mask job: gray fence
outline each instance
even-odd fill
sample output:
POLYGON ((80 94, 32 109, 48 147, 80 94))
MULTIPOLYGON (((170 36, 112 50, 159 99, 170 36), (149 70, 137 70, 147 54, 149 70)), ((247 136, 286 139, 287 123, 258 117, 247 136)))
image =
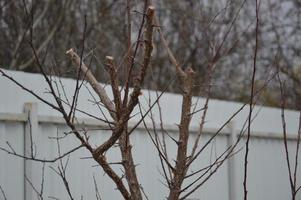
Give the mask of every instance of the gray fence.
MULTIPOLYGON (((38 159, 54 158, 59 154, 56 136, 60 136, 69 131, 60 115, 33 98, 4 78, 0 76, 0 146, 24 155, 35 152, 38 159)), ((278 200, 287 199, 290 197, 288 172, 286 167, 281 125, 280 110, 272 108, 256 107, 254 111, 256 115, 253 121, 249 163, 249 199, 253 200, 268 199, 278 200)), ((43 184, 44 199, 68 199, 62 180, 54 171, 59 163, 47 163, 44 167, 44 175, 42 175, 43 164, 16 157, 0 151, 0 184, 8 199, 19 200, 25 200, 39 199, 35 191, 40 191, 43 184)), ((89 156, 91 156, 83 149, 75 151, 69 158, 63 158, 64 165, 68 159, 67 176, 71 190, 76 199, 95 199, 95 188, 94 179, 97 183, 102 199, 121 199, 120 195, 111 181, 89 156)), ((160 167, 160 162, 156 150, 144 128, 140 125, 132 136, 133 151, 139 179, 144 190, 150 199, 164 199, 167 194, 167 190, 163 183, 163 179, 160 167)), ((242 185, 243 175, 244 138, 237 148, 242 148, 237 154, 229 159, 210 180, 193 195, 190 199, 206 199, 215 200, 223 199, 235 200, 242 199, 243 191, 242 185)), ((247 116, 247 107, 228 124, 205 152, 199 158, 192 167, 191 171, 210 165, 214 159, 236 140, 237 135, 242 129, 247 116)), ((205 143, 234 112, 243 105, 237 103, 212 100, 209 105, 207 120, 205 127, 205 133, 202 139, 201 145, 205 143)), ((173 94, 165 94, 160 101, 165 129, 171 134, 177 135, 177 123, 179 119, 181 97, 173 94)), ((104 125, 98 121, 79 114, 77 119, 79 125, 88 129, 93 143, 97 144, 109 136, 109 132, 102 130, 104 125)), ((41 76, 19 72, 8 72, 15 78, 41 95, 51 100, 49 96, 45 91, 46 86, 41 76)), ((293 158, 298 126, 298 111, 286 111, 286 115, 290 154, 293 158)), ((89 95, 88 91, 82 91, 79 100, 79 107, 93 114, 99 114, 94 105, 88 101, 89 95)), ((66 153, 80 143, 71 135, 60 141, 60 153, 66 153)), ((153 101, 157 95, 153 92, 144 91, 144 96, 140 100, 143 106, 147 106, 149 98, 153 101)), ((67 79, 61 79, 69 96, 71 95, 75 84, 73 80, 67 79)), ((195 138, 198 129, 199 117, 195 117, 192 122, 191 129, 191 141, 195 138)), ((111 162, 119 161, 120 157, 118 149, 113 148, 107 154, 111 162)), ((167 144, 170 156, 175 155, 177 146, 167 139, 167 144)), ((195 102, 202 106, 205 100, 195 98, 195 102)), ((139 120, 139 115, 131 120, 132 125, 139 120)), ((158 120, 158 110, 154 109, 154 117, 158 120)), ((121 174, 122 172, 118 165, 114 167, 121 174)), ((152 128, 150 119, 147 125, 152 128)), ((192 180, 187 180, 186 185, 192 180)), ((301 161, 301 156, 297 159, 301 161)))

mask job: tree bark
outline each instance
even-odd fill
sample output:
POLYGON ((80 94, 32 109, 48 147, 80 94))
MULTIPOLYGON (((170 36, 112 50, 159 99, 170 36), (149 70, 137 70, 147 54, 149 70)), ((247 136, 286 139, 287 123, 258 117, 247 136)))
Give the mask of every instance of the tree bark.
POLYGON ((179 127, 179 135, 177 155, 175 168, 173 177, 171 181, 171 185, 170 192, 168 198, 170 200, 178 200, 181 193, 181 187, 185 176, 187 171, 187 148, 189 136, 189 126, 191 118, 190 112, 191 108, 192 99, 193 79, 193 74, 194 74, 193 70, 189 67, 184 73, 179 67, 178 74, 182 88, 182 97, 183 95, 182 106, 181 121, 179 127))

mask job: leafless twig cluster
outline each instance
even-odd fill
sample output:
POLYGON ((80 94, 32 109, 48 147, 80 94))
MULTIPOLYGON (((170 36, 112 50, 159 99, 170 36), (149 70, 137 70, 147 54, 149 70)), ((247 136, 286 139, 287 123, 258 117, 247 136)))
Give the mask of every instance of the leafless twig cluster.
MULTIPOLYGON (((203 144, 204 126, 212 90, 212 81, 215 70, 220 61, 228 56, 236 48, 239 38, 229 43, 229 33, 235 29, 235 24, 246 1, 242 1, 237 10, 231 14, 230 22, 218 41, 211 43, 208 47, 206 67, 206 77, 201 88, 196 78, 196 67, 185 62, 180 62, 167 40, 154 7, 148 1, 144 1, 143 10, 137 13, 139 24, 137 30, 133 32, 133 24, 132 1, 126 0, 126 50, 121 63, 117 63, 113 56, 106 56, 103 67, 107 74, 112 92, 112 98, 107 92, 107 88, 99 83, 96 76, 91 68, 91 60, 87 62, 89 56, 85 56, 86 46, 86 37, 89 30, 86 17, 84 17, 84 27, 79 54, 75 48, 70 49, 65 53, 70 59, 76 72, 76 83, 72 98, 67 97, 63 84, 52 76, 43 66, 47 56, 47 52, 42 56, 42 49, 54 36, 55 30, 60 26, 61 14, 48 36, 40 46, 36 47, 33 37, 28 41, 32 52, 32 57, 18 68, 27 68, 34 62, 48 85, 48 93, 54 98, 54 103, 39 95, 10 76, 4 70, 0 69, 2 75, 53 109, 61 113, 70 131, 61 137, 55 137, 57 143, 58 157, 46 159, 37 158, 36 149, 32 135, 28 136, 31 149, 25 156, 16 152, 10 143, 7 143, 8 148, 0 147, 1 150, 7 153, 24 159, 43 163, 41 186, 39 190, 29 179, 26 179, 36 194, 38 199, 43 199, 44 181, 44 172, 46 163, 58 162, 57 168, 50 168, 61 178, 69 198, 74 199, 68 180, 67 171, 70 154, 83 147, 89 152, 91 157, 114 183, 124 199, 139 200, 148 198, 141 185, 137 176, 135 159, 132 152, 131 135, 139 125, 142 123, 156 149, 160 160, 162 176, 168 191, 167 200, 186 199, 207 182, 221 167, 226 161, 240 151, 237 147, 243 136, 247 131, 246 149, 244 165, 245 169, 244 180, 244 199, 247 200, 247 178, 249 142, 251 135, 251 124, 254 117, 252 113, 254 105, 258 100, 260 95, 270 81, 275 77, 277 73, 273 74, 261 87, 256 88, 256 74, 259 44, 260 21, 259 9, 260 3, 256 0, 256 10, 255 43, 253 62, 253 70, 250 87, 251 91, 249 102, 249 115, 244 126, 234 143, 215 158, 208 166, 192 171, 192 166, 214 142, 215 139, 234 117, 238 115, 247 104, 245 104, 240 108, 203 144), (180 121, 178 125, 178 134, 174 136, 164 129, 164 120, 161 112, 160 99, 169 86, 160 93, 156 92, 157 98, 152 103, 150 98, 148 108, 143 108, 138 99, 142 94, 142 88, 151 70, 154 46, 159 40, 175 72, 175 79, 182 97, 180 121), (105 129, 110 132, 110 136, 103 141, 97 141, 97 145, 92 144, 88 130, 80 126, 76 118, 78 112, 105 124, 105 129), (83 87, 89 88, 87 82, 94 91, 89 91, 102 116, 95 116, 78 108, 78 100, 80 92, 83 87), (69 135, 74 135, 80 143, 78 146, 66 152, 61 152, 60 141, 69 135), (198 110, 193 98, 196 88, 201 89, 206 98, 205 102, 202 108, 198 110), (199 130, 192 142, 190 124, 193 117, 200 113, 199 130), (107 152, 117 146, 122 159, 113 163, 108 161, 107 152), (139 107, 140 120, 129 129, 129 122, 139 107), (170 153, 165 140, 171 140, 176 146, 176 152, 174 158, 170 153), (153 113, 155 105, 159 109, 159 130, 153 113), (112 165, 121 165, 123 172, 122 176, 116 172, 112 165), (146 122, 146 118, 150 118, 152 127, 146 122)), ((297 185, 297 172, 299 145, 301 133, 299 129, 295 166, 292 173, 289 160, 285 129, 285 119, 283 115, 284 140, 293 200, 300 189, 297 185)), ((25 32, 19 33, 15 52, 19 49, 26 35, 33 35, 39 20, 33 20, 33 5, 29 11, 25 0, 24 7, 28 21, 28 26, 25 32)), ((11 62, 13 68, 17 66, 19 54, 15 53, 11 62)), ((96 199, 102 199, 98 188, 97 182, 94 177, 96 199)), ((52 1, 45 6, 45 12, 41 12, 37 19, 42 19, 52 1)), ((208 28, 218 16, 219 12, 210 21, 208 28)), ((69 6, 72 2, 67 0, 62 5, 69 6)), ((5 191, 0 187, 2 196, 6 199, 5 191)), ((29 120, 27 128, 31 129, 31 124, 29 120)), ((91 50, 88 54, 95 54, 91 50)), ((53 196, 48 198, 57 199, 53 196)), ((51 73, 57 71, 53 69, 51 73)))

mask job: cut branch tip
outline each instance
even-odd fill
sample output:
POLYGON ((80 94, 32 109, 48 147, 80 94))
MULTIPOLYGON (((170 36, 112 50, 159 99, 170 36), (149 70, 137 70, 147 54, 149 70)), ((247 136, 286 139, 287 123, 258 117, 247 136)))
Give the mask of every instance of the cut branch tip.
POLYGON ((105 57, 108 62, 112 62, 114 59, 115 58, 111 56, 107 56, 105 57))
POLYGON ((73 47, 72 49, 71 47, 70 49, 66 51, 66 53, 67 55, 73 53, 74 51, 73 47))
POLYGON ((147 10, 147 14, 146 12, 147 16, 152 17, 154 15, 155 7, 153 6, 149 6, 147 10))

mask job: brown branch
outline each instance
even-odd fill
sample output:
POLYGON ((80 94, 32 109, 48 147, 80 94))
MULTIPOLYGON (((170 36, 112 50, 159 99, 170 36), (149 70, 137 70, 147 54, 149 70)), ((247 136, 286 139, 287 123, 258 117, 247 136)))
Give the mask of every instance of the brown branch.
MULTIPOLYGON (((208 176, 201 182, 197 185, 190 191, 184 195, 184 196, 180 198, 180 200, 184 200, 185 199, 190 195, 196 191, 198 189, 212 177, 223 164, 226 160, 230 157, 231 153, 227 154, 221 161, 215 163, 217 164, 210 166, 202 176, 208 173, 209 172, 210 172, 208 176), (215 166, 216 166, 211 172, 210 170, 215 166)), ((231 152, 233 149, 234 148, 231 148, 231 152)))
POLYGON ((154 106, 158 103, 160 99, 167 90, 168 89, 168 85, 159 95, 152 105, 149 106, 148 110, 146 110, 146 112, 142 115, 140 120, 135 124, 129 132, 130 135, 138 126, 139 126, 146 116, 150 113, 154 106))
POLYGON ((133 92, 131 93, 131 97, 127 107, 127 111, 128 115, 132 112, 133 108, 137 105, 138 101, 138 96, 140 95, 142 83, 143 83, 145 75, 150 63, 152 50, 153 50, 153 43, 152 45, 153 37, 153 21, 155 9, 153 6, 149 6, 146 13, 146 20, 144 40, 145 45, 144 46, 144 50, 143 61, 142 65, 140 69, 140 72, 138 76, 135 81, 134 86, 133 92))
POLYGON ((131 196, 124 185, 121 178, 116 174, 107 162, 105 156, 101 155, 97 157, 92 156, 94 157, 94 158, 102 168, 105 172, 114 182, 124 198, 124 199, 129 200, 131 199, 131 196))
POLYGON ((126 123, 121 120, 118 123, 117 121, 116 127, 112 129, 112 134, 110 138, 98 147, 93 151, 93 155, 94 157, 98 157, 99 156, 105 152, 115 144, 116 142, 120 137, 125 128, 126 127, 124 127, 126 123))
POLYGON ((68 180, 67 181, 66 172, 66 167, 65 169, 66 165, 65 167, 60 165, 56 171, 53 167, 50 166, 50 167, 53 171, 59 175, 62 180, 67 193, 70 200, 74 200, 74 199, 72 195, 68 180))
MULTIPOLYGON (((169 47, 169 46, 160 27, 160 26, 157 26, 157 29, 160 35, 160 38, 163 44, 163 45, 167 52, 170 60, 172 64, 176 67, 177 74, 184 76, 184 73, 179 64, 174 55, 169 47)), ((156 26, 157 25, 159 24, 159 22, 156 16, 154 18, 156 26)))
MULTIPOLYGON (((127 22, 127 46, 129 51, 131 51, 131 38, 132 40, 131 34, 132 30, 131 17, 131 0, 126 0, 126 6, 127 22)), ((131 55, 130 53, 129 55, 131 55)))
POLYGON ((296 196, 297 194, 297 189, 296 191, 297 183, 297 174, 298 166, 299 150, 300 146, 301 132, 301 111, 299 114, 299 125, 298 132, 297 141, 297 145, 295 155, 294 173, 294 190, 296 196))
POLYGON ((87 75, 85 77, 86 79, 97 94, 99 97, 102 103, 103 103, 110 113, 113 119, 117 118, 115 116, 116 111, 114 107, 114 104, 112 103, 105 90, 98 82, 92 73, 89 69, 83 62, 74 50, 72 48, 65 53, 70 56, 71 59, 77 69, 82 71, 82 72, 87 75))
MULTIPOLYGON (((86 74, 83 75, 83 79, 81 83, 82 84, 78 84, 80 83, 80 78, 82 70, 79 70, 78 68, 77 73, 76 82, 73 95, 72 102, 70 108, 69 115, 68 113, 68 117, 73 123, 75 117, 77 104, 79 92, 80 92, 80 89, 83 84, 86 74)), ((80 60, 82 60, 85 46, 86 33, 87 25, 87 21, 86 16, 85 14, 84 21, 84 25, 83 34, 82 45, 80 56, 80 60)), ((81 68, 81 67, 82 66, 78 67, 81 68)))
POLYGON ((117 119, 121 116, 117 116, 120 114, 121 106, 121 97, 120 92, 118 87, 119 83, 118 82, 117 69, 114 63, 114 58, 110 56, 106 56, 106 62, 107 60, 106 69, 110 76, 111 85, 114 98, 114 101, 117 118, 117 119))
MULTIPOLYGON (((215 159, 213 163, 206 167, 197 171, 197 173, 194 173, 190 175, 191 176, 195 175, 200 172, 205 170, 206 171, 193 181, 191 182, 185 187, 180 191, 183 192, 190 188, 206 175, 207 173, 211 171, 211 169, 215 166, 217 166, 223 162, 224 162, 224 158, 225 160, 227 155, 228 155, 228 150, 229 152, 232 148, 232 146, 228 147, 219 157, 215 159), (226 155, 221 161, 220 159, 226 154, 226 155)), ((185 178, 189 177, 189 176, 185 176, 185 178)))
POLYGON ((208 78, 207 85, 206 98, 205 103, 202 109, 203 110, 204 110, 202 115, 201 118, 199 131, 196 138, 193 146, 192 151, 190 155, 190 158, 193 158, 197 149, 198 145, 199 147, 199 143, 202 133, 203 133, 203 129, 205 122, 208 109, 209 99, 210 101, 211 85, 211 81, 213 73, 213 69, 215 65, 214 63, 209 63, 208 68, 208 78))
MULTIPOLYGON (((129 135, 127 131, 127 123, 130 117, 132 111, 138 102, 138 97, 140 94, 142 84, 144 80, 145 74, 150 62, 152 49, 153 49, 152 44, 153 24, 152 24, 154 12, 154 7, 150 6, 147 11, 146 16, 145 46, 144 53, 144 58, 143 63, 140 69, 140 72, 135 82, 134 88, 129 102, 126 106, 126 112, 118 114, 118 118, 114 117, 116 125, 112 130, 112 136, 106 141, 96 149, 93 152, 93 156, 96 161, 101 165, 104 170, 111 178, 115 183, 125 199, 142 199, 142 195, 140 190, 140 186, 136 175, 134 162, 132 156, 131 150, 131 146, 129 142, 129 135), (108 163, 107 163, 103 154, 106 151, 114 145, 119 138, 120 140, 120 146, 126 178, 128 182, 131 196, 125 187, 122 181, 115 173, 110 167, 108 163)), ((116 110, 121 111, 121 102, 117 79, 116 70, 113 66, 113 60, 111 57, 107 57, 108 69, 111 78, 114 97, 116 110)))
POLYGON ((178 74, 182 88, 183 93, 182 94, 183 98, 182 103, 182 108, 181 119, 179 127, 179 138, 178 143, 176 163, 173 177, 171 181, 171 186, 168 198, 170 200, 178 199, 181 192, 181 186, 187 171, 187 149, 189 134, 189 126, 191 118, 191 109, 192 99, 193 79, 194 71, 189 67, 184 71, 178 71, 178 74))
POLYGON ((295 199, 295 184, 293 180, 292 170, 290 164, 290 159, 289 155, 288 144, 286 128, 286 122, 284 108, 285 110, 285 101, 283 84, 280 78, 279 73, 278 75, 278 79, 280 87, 281 97, 281 116, 283 132, 283 139, 285 151, 286 161, 287 166, 288 170, 289 179, 291 191, 292 199, 293 200, 295 199))
MULTIPOLYGON (((136 43, 135 48, 133 54, 130 46, 127 53, 128 60, 127 70, 127 74, 125 82, 125 86, 123 102, 123 107, 125 108, 128 103, 128 96, 130 84, 132 80, 132 73, 135 61, 136 56, 138 51, 139 45, 140 47, 141 38, 145 21, 145 18, 147 18, 147 14, 143 14, 141 23, 139 29, 136 43)), ((148 5, 148 1, 146 0, 144 0, 144 7, 143 12, 146 13, 147 13, 148 5)))
POLYGON ((65 157, 79 149, 83 147, 83 145, 81 145, 77 147, 72 149, 69 151, 55 158, 51 159, 39 159, 34 157, 30 157, 19 154, 14 151, 10 151, 2 147, 0 147, 0 151, 1 150, 5 152, 10 155, 16 156, 20 158, 27 159, 25 160, 30 160, 38 162, 47 163, 53 163, 65 157))
POLYGON ((141 200, 142 198, 142 194, 140 188, 140 184, 139 184, 136 172, 132 154, 132 146, 130 143, 129 138, 129 134, 127 133, 127 129, 125 129, 121 136, 119 140, 119 145, 121 153, 123 166, 125 171, 125 176, 128 183, 129 188, 131 195, 131 199, 136 200, 141 200))
MULTIPOLYGON (((187 198, 188 196, 192 194, 205 183, 210 179, 210 177, 214 175, 217 171, 224 163, 227 159, 233 156, 238 152, 241 150, 242 149, 240 149, 235 152, 233 152, 235 148, 236 148, 247 129, 244 128, 248 121, 248 117, 238 135, 236 142, 225 150, 215 161, 215 165, 214 163, 210 166, 208 166, 207 170, 200 176, 198 177, 196 181, 194 181, 194 184, 190 184, 189 188, 190 187, 193 186, 197 181, 204 177, 208 172, 210 172, 208 176, 204 178, 205 179, 193 187, 195 188, 192 189, 188 192, 182 197, 179 199, 183 200, 187 198), (216 166, 212 171, 210 170, 215 166, 216 166), (225 154, 224 158, 221 157, 225 154), (220 160, 218 159, 223 158, 220 160)), ((256 116, 253 116, 255 117, 251 120, 253 121, 254 120, 256 116)), ((193 173, 190 175, 192 176, 195 174, 193 173)), ((183 189, 183 190, 187 189, 188 185, 187 187, 183 189)), ((228 124, 229 122, 225 123, 228 124)), ((189 174, 188 177, 190 176, 189 174)))
POLYGON ((258 46, 259 26, 259 4, 257 0, 255 0, 256 2, 256 18, 255 37, 255 44, 253 62, 253 70, 251 82, 251 92, 250 96, 249 109, 248 126, 247 133, 246 148, 244 160, 244 179, 243 183, 244 189, 244 200, 248 200, 247 181, 248 163, 249 145, 251 130, 251 123, 252 115, 253 107, 252 109, 254 97, 255 83, 256 68, 257 60, 258 46))
POLYGON ((151 59, 151 55, 153 48, 152 44, 153 26, 154 7, 149 6, 146 13, 146 20, 144 37, 144 41, 145 45, 144 48, 143 63, 140 69, 140 73, 136 79, 134 85, 134 89, 132 93, 131 92, 131 97, 129 102, 127 106, 127 111, 124 118, 125 122, 123 131, 121 132, 121 136, 119 140, 120 148, 124 167, 125 171, 125 176, 127 180, 131 194, 131 198, 134 200, 138 200, 142 199, 142 194, 140 189, 140 185, 136 174, 135 165, 133 160, 132 151, 132 147, 129 140, 129 134, 127 130, 127 124, 128 118, 130 114, 138 102, 138 97, 140 94, 142 84, 151 59))
MULTIPOLYGON (((217 158, 216 157, 215 161, 211 164, 196 171, 192 172, 192 173, 185 176, 185 180, 187 178, 189 178, 198 174, 211 167, 217 163, 220 163, 224 161, 221 160, 220 162, 219 160, 225 153, 226 152, 230 149, 228 148, 229 149, 225 149, 227 150, 217 158)), ((231 153, 230 157, 232 157, 238 153, 239 151, 240 153, 240 148, 239 150, 233 153, 231 153)))
POLYGON ((135 106, 137 105, 138 101, 138 97, 140 94, 142 85, 146 71, 149 65, 151 56, 152 48, 152 38, 153 28, 152 19, 154 15, 154 7, 150 6, 149 7, 147 13, 147 18, 145 36, 145 42, 144 61, 142 66, 140 70, 140 74, 136 80, 136 82, 135 86, 131 95, 131 98, 126 109, 126 110, 116 124, 115 128, 113 130, 112 136, 95 150, 94 153, 96 157, 101 154, 108 150, 111 146, 115 144, 116 142, 120 137, 124 130, 130 115, 135 106))

